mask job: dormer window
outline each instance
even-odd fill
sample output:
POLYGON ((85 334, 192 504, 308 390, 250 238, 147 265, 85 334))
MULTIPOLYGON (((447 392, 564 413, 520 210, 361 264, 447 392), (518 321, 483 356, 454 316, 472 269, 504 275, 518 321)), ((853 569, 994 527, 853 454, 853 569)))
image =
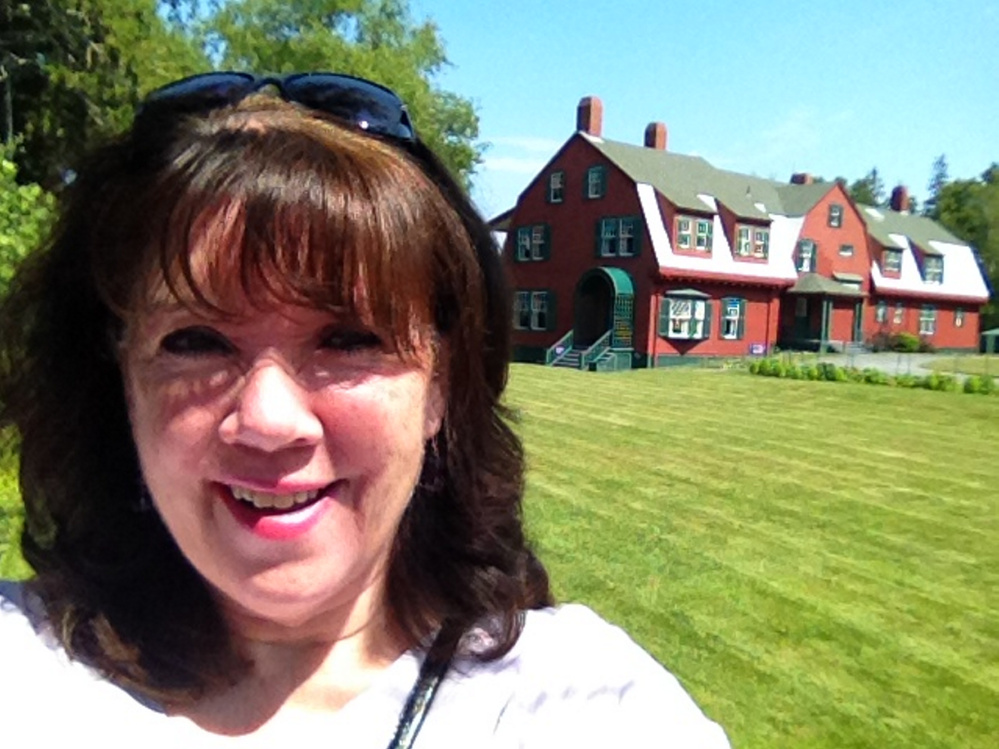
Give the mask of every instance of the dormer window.
POLYGON ((680 249, 690 249, 692 246, 692 223, 691 219, 682 217, 677 220, 677 247, 680 249))
POLYGON ((815 260, 816 246, 814 241, 809 239, 803 239, 798 242, 796 254, 796 268, 799 273, 809 273, 814 271, 815 265, 815 260))
POLYGON ((737 255, 745 257, 750 255, 752 252, 752 248, 751 235, 752 231, 750 227, 741 226, 738 230, 738 234, 736 246, 736 251, 737 255))
POLYGON ((708 220, 696 220, 696 250, 704 252, 710 252, 712 248, 712 222, 708 220))
POLYGON ((828 226, 835 228, 839 228, 842 226, 843 216, 843 206, 837 203, 829 204, 828 217, 828 226))
POLYGON ((769 229, 758 228, 754 230, 753 253, 754 257, 764 259, 768 258, 769 244, 769 229))
POLYGON ((893 274, 898 274, 901 272, 902 258, 902 253, 898 250, 890 250, 886 249, 883 254, 882 265, 883 263, 883 272, 893 274))
POLYGON ((548 203, 562 203, 564 199, 565 175, 565 171, 556 171, 551 174, 549 178, 548 203))
POLYGON ((927 256, 924 258, 923 269, 924 281, 928 283, 942 284, 943 280, 943 258, 939 256, 927 256))

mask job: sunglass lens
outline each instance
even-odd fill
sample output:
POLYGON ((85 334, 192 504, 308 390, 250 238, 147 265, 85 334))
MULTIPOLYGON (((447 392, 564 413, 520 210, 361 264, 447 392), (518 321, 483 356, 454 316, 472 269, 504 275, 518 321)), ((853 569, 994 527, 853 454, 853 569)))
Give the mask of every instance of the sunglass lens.
POLYGON ((196 107, 207 107, 216 106, 235 101, 248 93, 255 86, 256 78, 249 74, 229 72, 220 72, 199 75, 184 79, 155 90, 148 95, 145 102, 147 105, 165 101, 187 103, 196 107))
POLYGON ((316 110, 322 111, 349 122, 359 128, 374 133, 412 140, 415 135, 404 106, 397 96, 390 91, 367 81, 334 74, 303 74, 285 79, 283 86, 289 98, 316 110))

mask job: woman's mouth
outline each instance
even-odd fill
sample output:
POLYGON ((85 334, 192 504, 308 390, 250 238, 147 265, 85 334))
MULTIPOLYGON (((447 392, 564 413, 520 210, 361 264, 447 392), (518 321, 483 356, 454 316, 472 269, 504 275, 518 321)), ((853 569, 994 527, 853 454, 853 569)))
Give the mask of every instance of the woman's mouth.
POLYGON ((234 498, 242 502, 247 503, 259 510, 294 511, 314 501, 319 495, 321 490, 317 489, 286 494, 275 494, 256 491, 242 487, 230 486, 229 488, 234 498))
POLYGON ((342 488, 339 481, 335 481, 325 487, 288 493, 270 493, 232 485, 219 484, 221 498, 231 514, 240 524, 257 536, 268 540, 285 541, 301 537, 309 532, 332 505, 342 488))

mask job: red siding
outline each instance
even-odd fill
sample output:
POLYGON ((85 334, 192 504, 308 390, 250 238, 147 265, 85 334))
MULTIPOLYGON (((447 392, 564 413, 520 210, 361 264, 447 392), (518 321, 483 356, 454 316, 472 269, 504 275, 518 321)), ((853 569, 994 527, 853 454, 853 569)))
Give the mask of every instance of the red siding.
POLYGON ((689 284, 679 284, 674 282, 660 288, 659 293, 653 296, 646 308, 647 313, 656 324, 650 331, 650 351, 654 356, 673 355, 714 356, 743 356, 749 354, 751 345, 759 344, 769 350, 776 341, 779 306, 778 290, 774 288, 738 286, 727 284, 697 282, 689 284), (692 289, 712 296, 708 303, 711 307, 711 329, 707 338, 700 340, 679 340, 662 337, 657 334, 659 306, 663 301, 662 292, 677 289, 692 289), (727 298, 740 298, 745 300, 745 329, 742 339, 726 339, 722 337, 723 313, 721 300, 727 298))
POLYGON ((583 274, 594 267, 611 266, 622 268, 630 274, 635 288, 635 348, 640 351, 649 323, 647 307, 641 300, 648 299, 656 269, 653 249, 646 227, 642 221, 639 254, 634 257, 598 257, 596 241, 599 220, 605 217, 635 216, 641 219, 642 213, 635 184, 579 135, 573 137, 522 194, 510 221, 504 253, 514 289, 553 291, 556 299, 556 326, 551 332, 515 331, 514 344, 526 346, 550 346, 572 329, 574 322, 573 300, 576 287, 583 274), (544 223, 549 224, 551 241, 550 258, 544 261, 516 262, 516 228, 544 223), (584 196, 587 169, 602 164, 606 169, 606 186, 604 198, 588 199, 584 196), (547 196, 550 174, 561 169, 565 174, 564 201, 557 204, 547 203, 547 196))
POLYGON ((800 238, 813 240, 816 244, 816 272, 827 277, 832 277, 834 273, 847 273, 859 276, 863 279, 862 290, 866 293, 869 289, 869 276, 871 260, 868 248, 866 227, 841 185, 834 183, 827 194, 807 213, 800 234, 800 238), (838 228, 828 226, 829 206, 838 203, 842 208, 842 225, 838 228), (842 256, 839 252, 841 245, 852 245, 854 249, 851 257, 842 256))

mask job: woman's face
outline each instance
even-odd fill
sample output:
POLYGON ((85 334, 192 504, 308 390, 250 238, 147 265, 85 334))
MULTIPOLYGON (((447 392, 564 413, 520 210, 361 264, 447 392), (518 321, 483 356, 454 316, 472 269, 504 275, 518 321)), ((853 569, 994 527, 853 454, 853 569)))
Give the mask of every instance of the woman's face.
POLYGON ((122 363, 133 433, 145 480, 157 509, 181 551, 220 596, 225 610, 248 619, 297 628, 338 611, 347 627, 378 610, 395 532, 420 474, 426 441, 439 431, 445 405, 429 344, 422 347, 415 363, 388 352, 376 332, 353 319, 340 319, 325 312, 277 303, 263 312, 244 304, 245 316, 222 319, 199 314, 175 303, 161 303, 138 315, 127 336, 122 363))

